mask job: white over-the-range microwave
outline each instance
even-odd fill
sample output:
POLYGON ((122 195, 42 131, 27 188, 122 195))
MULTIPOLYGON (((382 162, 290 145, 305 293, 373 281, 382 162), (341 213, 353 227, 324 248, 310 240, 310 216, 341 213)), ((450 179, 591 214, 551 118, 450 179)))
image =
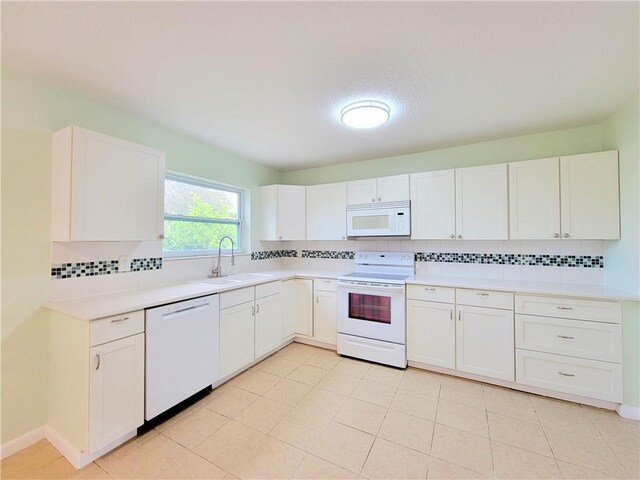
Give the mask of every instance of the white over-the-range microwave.
POLYGON ((378 236, 407 236, 411 233, 410 228, 411 224, 410 217, 410 201, 400 201, 374 204, 347 205, 347 235, 351 237, 378 236))

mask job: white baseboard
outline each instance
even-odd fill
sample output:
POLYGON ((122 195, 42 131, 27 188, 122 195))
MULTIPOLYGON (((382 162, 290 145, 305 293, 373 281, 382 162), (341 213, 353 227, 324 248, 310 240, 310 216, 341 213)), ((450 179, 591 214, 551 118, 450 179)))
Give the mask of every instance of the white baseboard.
POLYGON ((80 469, 90 462, 83 463, 82 460, 83 453, 79 451, 74 447, 50 425, 45 426, 46 437, 53 446, 77 469, 80 469))
POLYGON ((629 406, 625 405, 621 405, 616 409, 618 414, 622 417, 635 420, 640 420, 640 407, 629 406))
POLYGON ((17 452, 38 442, 46 437, 46 426, 41 426, 1 445, 0 446, 0 458, 3 459, 17 452))

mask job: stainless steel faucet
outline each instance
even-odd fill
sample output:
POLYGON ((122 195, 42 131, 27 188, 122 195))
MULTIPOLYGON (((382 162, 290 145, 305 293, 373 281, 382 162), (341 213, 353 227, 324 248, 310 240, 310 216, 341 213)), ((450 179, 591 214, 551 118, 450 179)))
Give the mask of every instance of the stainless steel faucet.
POLYGON ((222 277, 221 264, 221 245, 224 239, 229 239, 231 242, 231 266, 235 266, 234 257, 234 240, 230 237, 225 235, 220 239, 218 247, 218 251, 217 264, 215 268, 211 272, 211 277, 222 277))

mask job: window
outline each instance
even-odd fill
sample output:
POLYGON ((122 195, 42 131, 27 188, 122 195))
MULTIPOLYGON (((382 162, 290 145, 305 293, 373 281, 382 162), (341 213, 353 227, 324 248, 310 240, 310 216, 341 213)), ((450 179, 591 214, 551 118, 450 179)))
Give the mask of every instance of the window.
MULTIPOLYGON (((242 224, 243 190, 237 188, 220 185, 205 180, 172 174, 167 174, 165 180, 165 192, 164 237, 163 249, 166 256, 176 256, 205 255, 217 252, 219 241, 226 235, 233 239, 236 251, 242 248, 242 224)), ((227 239, 223 244, 224 250, 230 250, 231 244, 227 239)))

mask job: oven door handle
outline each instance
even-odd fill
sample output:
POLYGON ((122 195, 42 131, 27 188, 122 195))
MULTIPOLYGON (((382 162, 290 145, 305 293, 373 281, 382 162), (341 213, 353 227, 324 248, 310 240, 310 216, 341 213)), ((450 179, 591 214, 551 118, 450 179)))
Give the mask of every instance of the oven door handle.
POLYGON ((405 290, 404 285, 400 286, 381 286, 361 285, 357 284, 347 283, 338 282, 338 286, 347 289, 355 289, 362 290, 373 291, 381 293, 386 292, 401 292, 405 290))

